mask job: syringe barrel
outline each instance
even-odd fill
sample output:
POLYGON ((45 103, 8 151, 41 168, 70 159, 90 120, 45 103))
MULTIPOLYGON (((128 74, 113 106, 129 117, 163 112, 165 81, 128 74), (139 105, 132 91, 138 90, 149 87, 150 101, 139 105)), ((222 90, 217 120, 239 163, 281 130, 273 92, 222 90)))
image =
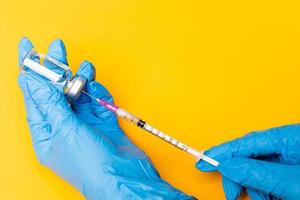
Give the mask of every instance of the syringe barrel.
POLYGON ((140 127, 156 136, 169 143, 178 148, 191 154, 197 158, 200 156, 199 152, 196 151, 179 141, 174 138, 173 138, 159 130, 153 127, 145 122, 141 120, 138 124, 140 127))
POLYGON ((117 108, 116 112, 115 110, 116 115, 122 118, 135 124, 136 126, 140 120, 139 118, 132 114, 121 108, 117 108))

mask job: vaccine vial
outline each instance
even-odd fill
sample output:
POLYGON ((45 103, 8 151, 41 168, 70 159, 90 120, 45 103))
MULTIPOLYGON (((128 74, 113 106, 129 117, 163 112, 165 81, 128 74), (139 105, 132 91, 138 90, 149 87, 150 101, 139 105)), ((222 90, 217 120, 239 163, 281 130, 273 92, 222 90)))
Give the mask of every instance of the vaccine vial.
POLYGON ((70 67, 59 61, 48 56, 43 54, 37 54, 32 48, 24 57, 20 65, 21 72, 33 72, 38 74, 46 79, 59 89, 61 89, 66 95, 72 99, 75 99, 79 97, 83 89, 86 82, 85 78, 81 76, 72 76, 70 67))

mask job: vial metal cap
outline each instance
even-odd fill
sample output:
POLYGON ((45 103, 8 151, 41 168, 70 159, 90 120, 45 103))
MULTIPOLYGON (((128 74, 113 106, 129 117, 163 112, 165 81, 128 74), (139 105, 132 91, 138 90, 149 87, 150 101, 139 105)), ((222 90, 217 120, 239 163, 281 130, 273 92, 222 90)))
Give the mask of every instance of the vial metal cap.
POLYGON ((84 77, 80 76, 74 76, 68 81, 64 89, 64 93, 69 97, 72 99, 77 99, 80 95, 83 88, 86 82, 86 79, 84 77))

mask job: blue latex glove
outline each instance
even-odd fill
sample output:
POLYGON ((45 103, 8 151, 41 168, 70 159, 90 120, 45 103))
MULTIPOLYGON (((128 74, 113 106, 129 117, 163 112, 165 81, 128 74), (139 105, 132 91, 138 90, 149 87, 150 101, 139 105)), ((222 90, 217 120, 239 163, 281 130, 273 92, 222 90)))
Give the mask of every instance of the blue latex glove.
POLYGON ((220 165, 216 168, 202 161, 197 163, 197 168, 203 171, 214 171, 218 170, 223 176, 223 186, 225 194, 228 200, 237 199, 241 192, 243 187, 245 187, 250 198, 256 200, 281 199, 292 200, 300 199, 300 125, 290 125, 252 133, 245 136, 214 147, 205 152, 205 154, 220 161, 220 165))
MULTIPOLYGON (((109 199, 194 199, 173 187, 162 179, 147 156, 129 140, 119 126, 115 115, 96 103, 90 100, 87 96, 83 95, 76 101, 71 102, 71 107, 64 95, 55 87, 43 78, 32 73, 27 73, 19 75, 19 83, 24 95, 27 113, 27 118, 31 133, 34 147, 37 156, 40 162, 51 169, 74 186, 88 199, 96 200, 109 199)), ((95 69, 91 63, 86 61, 81 64, 78 74, 84 76, 88 81, 87 85, 85 89, 91 94, 97 97, 113 102, 112 96, 103 86, 94 80, 95 76, 95 69)), ((56 40, 49 46, 48 56, 52 57, 64 63, 67 63, 65 46, 61 40, 56 40)), ((19 63, 23 57, 33 46, 28 39, 23 38, 19 45, 19 63)))

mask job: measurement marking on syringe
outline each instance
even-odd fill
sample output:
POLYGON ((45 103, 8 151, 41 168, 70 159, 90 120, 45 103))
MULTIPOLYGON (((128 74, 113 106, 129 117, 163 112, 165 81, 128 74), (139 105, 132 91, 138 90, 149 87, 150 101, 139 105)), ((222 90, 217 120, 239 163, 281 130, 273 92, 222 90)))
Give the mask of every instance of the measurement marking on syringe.
POLYGON ((167 135, 155 128, 146 123, 141 120, 139 120, 143 122, 141 122, 137 124, 139 126, 156 136, 160 138, 174 146, 184 151, 188 151, 188 147, 184 144, 173 138, 167 135))

